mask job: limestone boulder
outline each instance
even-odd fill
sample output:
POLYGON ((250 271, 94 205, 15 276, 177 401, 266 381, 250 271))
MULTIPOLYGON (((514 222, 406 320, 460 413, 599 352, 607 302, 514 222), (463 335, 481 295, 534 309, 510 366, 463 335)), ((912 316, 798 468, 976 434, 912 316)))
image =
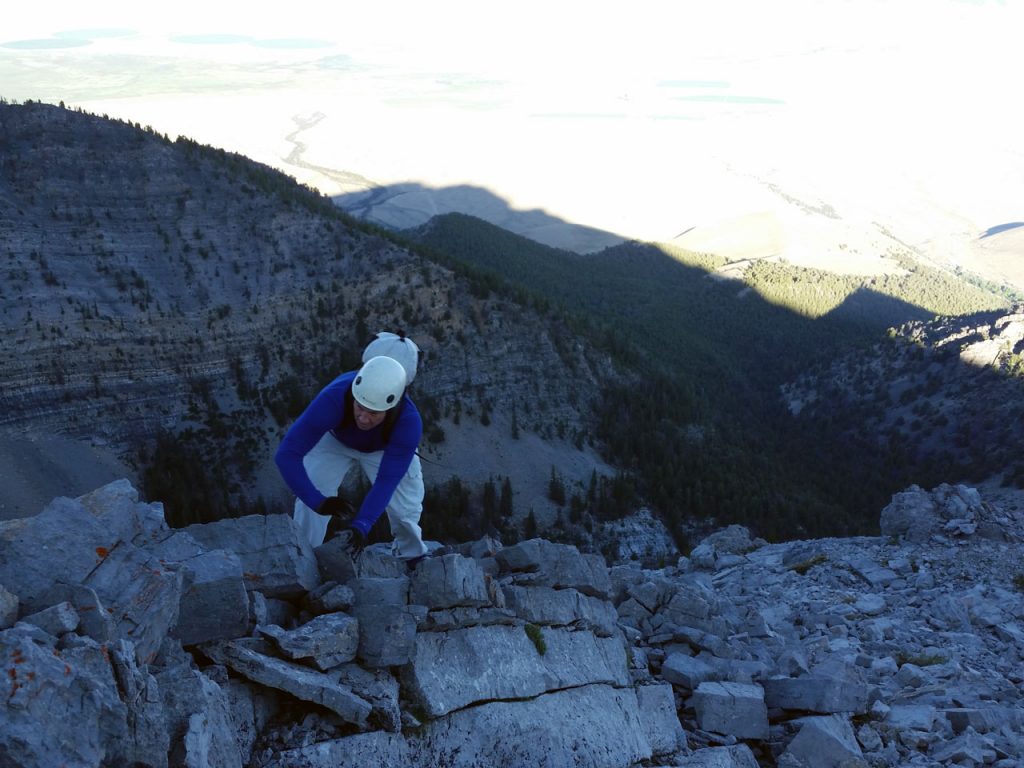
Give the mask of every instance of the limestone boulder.
POLYGON ((320 585, 320 578, 316 556, 308 542, 299 533, 297 526, 290 516, 281 514, 253 515, 188 526, 182 530, 194 538, 205 551, 221 550, 234 553, 239 558, 246 589, 259 591, 268 597, 299 598, 320 585))
POLYGON ((421 633, 416 635, 415 653, 403 673, 403 682, 429 717, 436 718, 475 703, 500 699, 508 700, 530 698, 552 691, 592 684, 602 684, 626 687, 630 685, 625 649, 619 637, 600 638, 588 632, 576 632, 559 629, 544 629, 530 637, 525 626, 496 625, 469 628, 445 633, 421 633))

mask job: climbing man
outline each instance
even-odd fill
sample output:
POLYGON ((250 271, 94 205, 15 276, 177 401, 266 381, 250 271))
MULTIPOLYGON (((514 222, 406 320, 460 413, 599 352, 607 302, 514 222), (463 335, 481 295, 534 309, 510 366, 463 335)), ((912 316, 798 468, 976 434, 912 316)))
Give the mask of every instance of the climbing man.
POLYGON ((405 391, 415 376, 420 353, 414 342, 403 334, 381 332, 364 350, 361 369, 340 374, 318 394, 287 432, 274 457, 284 481, 297 496, 293 516, 302 534, 315 547, 323 543, 329 530, 347 539, 353 556, 360 552, 372 525, 386 510, 393 538, 392 553, 412 565, 426 555, 420 524, 424 488, 421 466, 416 453, 423 430, 421 415, 405 391), (340 484, 354 462, 358 463, 372 484, 357 512, 339 491, 340 484))

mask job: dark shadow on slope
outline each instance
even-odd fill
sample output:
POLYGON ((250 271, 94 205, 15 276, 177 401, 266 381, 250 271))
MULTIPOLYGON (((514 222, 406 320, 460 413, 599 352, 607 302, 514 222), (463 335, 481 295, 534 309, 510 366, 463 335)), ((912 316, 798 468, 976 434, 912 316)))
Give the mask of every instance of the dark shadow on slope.
MULTIPOLYGON (((815 419, 792 417, 780 395, 780 387, 813 367, 827 378, 830 364, 849 352, 885 342, 887 328, 932 318, 935 312, 864 286, 853 290, 832 310, 816 318, 768 301, 744 283, 712 276, 707 269, 684 263, 659 247, 630 241, 587 256, 549 248, 469 216, 448 213, 405 233, 442 261, 471 267, 470 276, 491 275, 496 281, 483 286, 494 288, 503 282, 583 319, 587 327, 599 329, 600 345, 647 373, 640 381, 606 393, 598 436, 610 447, 610 460, 642 477, 644 495, 669 519, 700 517, 750 524, 764 536, 783 538, 877 532, 878 513, 893 493, 915 482, 926 486, 959 479, 977 470, 991 475, 1001 464, 984 465, 986 434, 968 435, 957 455, 920 454, 915 447, 921 436, 894 425, 885 435, 866 428, 870 407, 884 412, 889 402, 865 403, 856 399, 863 392, 874 397, 881 381, 866 380, 850 402, 825 403, 815 419)), ((907 278, 915 295, 934 296, 953 288, 947 277, 922 271, 907 278)), ((913 391, 930 398, 936 392, 927 364, 911 375, 913 391)), ((983 374, 955 360, 956 378, 968 382, 983 374)), ((1019 380, 1009 384, 1017 402, 1024 401, 1019 380)), ((953 431, 954 417, 940 426, 953 431)), ((821 285, 807 287, 811 298, 821 285)))
POLYGON ((866 288, 860 287, 847 296, 841 304, 824 316, 826 322, 833 320, 852 323, 869 328, 882 329, 899 326, 909 321, 927 321, 933 317, 933 313, 904 300, 866 288))
POLYGON ((517 210, 501 197, 484 188, 468 185, 459 185, 442 188, 431 188, 415 182, 408 182, 376 187, 365 191, 335 196, 333 202, 351 215, 391 230, 403 230, 421 226, 435 216, 455 212, 469 214, 509 231, 551 247, 561 248, 579 253, 591 253, 624 241, 623 237, 611 232, 566 221, 539 209, 517 210))
POLYGON ((1003 232, 1021 227, 1024 227, 1024 222, 1010 222, 1004 224, 998 225, 990 228, 983 233, 980 238, 981 239, 987 238, 1003 232))

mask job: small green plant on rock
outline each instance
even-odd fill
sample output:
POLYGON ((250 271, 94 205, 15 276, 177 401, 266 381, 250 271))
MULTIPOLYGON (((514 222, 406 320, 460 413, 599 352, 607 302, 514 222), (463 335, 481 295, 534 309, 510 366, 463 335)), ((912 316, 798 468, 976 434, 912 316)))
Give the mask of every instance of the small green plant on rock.
POLYGON ((789 569, 801 575, 805 574, 813 567, 827 561, 827 556, 824 554, 819 554, 805 561, 791 565, 789 569))
POLYGON ((938 654, 914 654, 898 653, 895 659, 900 666, 908 663, 918 667, 924 667, 942 664, 948 662, 948 657, 938 654))
POLYGON ((546 645, 541 628, 535 624, 529 623, 524 626, 525 632, 535 646, 540 655, 545 655, 546 651, 546 645))

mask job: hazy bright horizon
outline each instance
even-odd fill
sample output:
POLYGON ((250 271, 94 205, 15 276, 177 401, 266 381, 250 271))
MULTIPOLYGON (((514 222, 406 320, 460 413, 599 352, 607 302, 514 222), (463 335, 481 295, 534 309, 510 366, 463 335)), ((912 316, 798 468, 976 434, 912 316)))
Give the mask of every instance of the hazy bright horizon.
POLYGON ((800 237, 789 237, 787 256, 844 242, 845 252, 881 246, 860 231, 884 226, 909 242, 951 259, 981 232, 1024 220, 1024 159, 1017 79, 1024 66, 1018 32, 1024 28, 1024 3, 962 2, 958 0, 723 2, 580 2, 496 4, 433 2, 247 4, 242 11, 189 1, 154 7, 102 0, 89 4, 58 2, 9 10, 0 34, 0 97, 75 105, 246 154, 333 195, 404 181, 438 189, 464 184, 486 189, 518 210, 538 209, 568 221, 639 239, 670 240, 683 231, 768 210, 800 237))

